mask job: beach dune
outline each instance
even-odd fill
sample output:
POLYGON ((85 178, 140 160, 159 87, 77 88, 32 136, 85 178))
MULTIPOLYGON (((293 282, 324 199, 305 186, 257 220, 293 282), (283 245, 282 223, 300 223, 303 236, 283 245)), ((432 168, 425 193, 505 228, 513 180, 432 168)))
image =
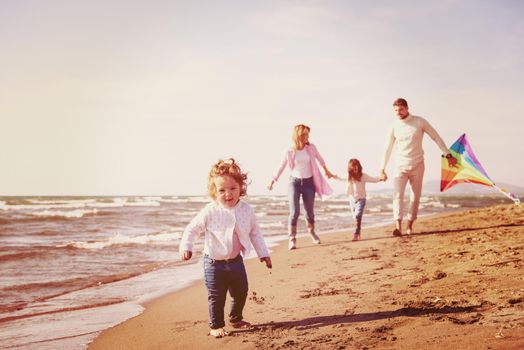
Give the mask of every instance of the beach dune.
POLYGON ((416 223, 416 233, 411 237, 391 237, 392 227, 382 227, 363 230, 361 242, 352 242, 350 232, 323 235, 321 246, 312 245, 308 237, 299 238, 297 250, 289 252, 283 244, 272 251, 273 269, 269 270, 255 258, 246 262, 250 286, 244 317, 254 325, 253 329, 235 332, 228 337, 217 339, 208 336, 206 291, 202 281, 176 293, 165 296, 146 304, 144 313, 104 332, 90 344, 89 350, 112 349, 329 349, 524 349, 524 210, 514 205, 504 205, 423 218, 416 223))

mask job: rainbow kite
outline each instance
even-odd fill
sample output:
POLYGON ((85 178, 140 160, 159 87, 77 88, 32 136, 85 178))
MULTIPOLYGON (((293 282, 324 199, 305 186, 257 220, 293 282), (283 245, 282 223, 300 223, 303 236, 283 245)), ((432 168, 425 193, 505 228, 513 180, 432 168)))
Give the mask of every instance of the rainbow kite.
POLYGON ((440 188, 441 193, 459 183, 467 182, 493 187, 512 200, 518 205, 520 204, 520 198, 504 189, 498 187, 490 178, 476 157, 466 137, 465 133, 451 146, 450 151, 452 155, 456 160, 449 160, 443 156, 442 161, 441 184, 440 188))

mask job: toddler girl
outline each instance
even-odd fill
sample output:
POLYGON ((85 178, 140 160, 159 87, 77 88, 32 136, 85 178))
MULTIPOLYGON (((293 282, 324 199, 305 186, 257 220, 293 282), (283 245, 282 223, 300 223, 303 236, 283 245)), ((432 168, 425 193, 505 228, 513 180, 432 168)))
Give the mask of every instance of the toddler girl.
POLYGON ((192 257, 193 243, 197 235, 204 234, 204 274, 205 284, 208 291, 208 300, 210 335, 218 338, 229 335, 224 328, 224 309, 227 291, 231 296, 231 309, 229 315, 230 324, 234 328, 248 328, 252 325, 243 320, 242 312, 248 295, 248 282, 243 260, 253 244, 261 262, 265 262, 268 269, 272 267, 271 260, 253 210, 250 205, 239 199, 246 195, 247 185, 247 176, 236 163, 233 158, 226 161, 221 160, 212 167, 208 177, 208 192, 213 201, 206 205, 192 220, 185 229, 180 244, 180 254, 182 259, 188 260, 192 257))

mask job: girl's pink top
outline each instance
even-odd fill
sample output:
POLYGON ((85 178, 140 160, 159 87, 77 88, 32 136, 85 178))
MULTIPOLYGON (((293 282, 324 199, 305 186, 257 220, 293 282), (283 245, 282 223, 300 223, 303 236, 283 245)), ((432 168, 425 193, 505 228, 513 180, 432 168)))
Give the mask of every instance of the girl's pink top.
MULTIPOLYGON (((313 179, 315 187, 315 191, 321 198, 323 194, 324 195, 331 195, 333 192, 327 181, 322 175, 318 166, 317 161, 323 166, 325 166, 325 161, 319 153, 316 147, 312 144, 307 144, 304 149, 308 152, 310 158, 312 171, 313 175, 313 179)), ((290 170, 294 169, 295 164, 294 160, 295 160, 296 148, 289 148, 286 152, 283 158, 282 162, 273 179, 275 182, 279 179, 287 164, 290 170)))

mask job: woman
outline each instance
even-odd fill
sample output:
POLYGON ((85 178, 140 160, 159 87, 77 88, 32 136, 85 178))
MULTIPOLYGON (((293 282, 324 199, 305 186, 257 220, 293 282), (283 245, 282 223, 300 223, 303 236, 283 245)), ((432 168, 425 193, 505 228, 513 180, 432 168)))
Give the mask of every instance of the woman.
POLYGON ((329 195, 333 192, 331 188, 320 172, 317 162, 321 165, 325 172, 325 174, 329 179, 334 175, 328 170, 324 161, 317 149, 313 144, 309 143, 309 138, 310 128, 302 123, 294 127, 292 138, 294 145, 285 152, 282 162, 276 174, 267 188, 271 191, 275 182, 277 181, 287 165, 291 171, 290 181, 288 187, 288 195, 290 212, 288 221, 289 249, 296 249, 296 242, 297 224, 300 211, 299 203, 301 195, 306 214, 308 231, 311 236, 314 243, 319 245, 321 242, 315 232, 314 203, 316 192, 320 197, 323 195, 329 195))

